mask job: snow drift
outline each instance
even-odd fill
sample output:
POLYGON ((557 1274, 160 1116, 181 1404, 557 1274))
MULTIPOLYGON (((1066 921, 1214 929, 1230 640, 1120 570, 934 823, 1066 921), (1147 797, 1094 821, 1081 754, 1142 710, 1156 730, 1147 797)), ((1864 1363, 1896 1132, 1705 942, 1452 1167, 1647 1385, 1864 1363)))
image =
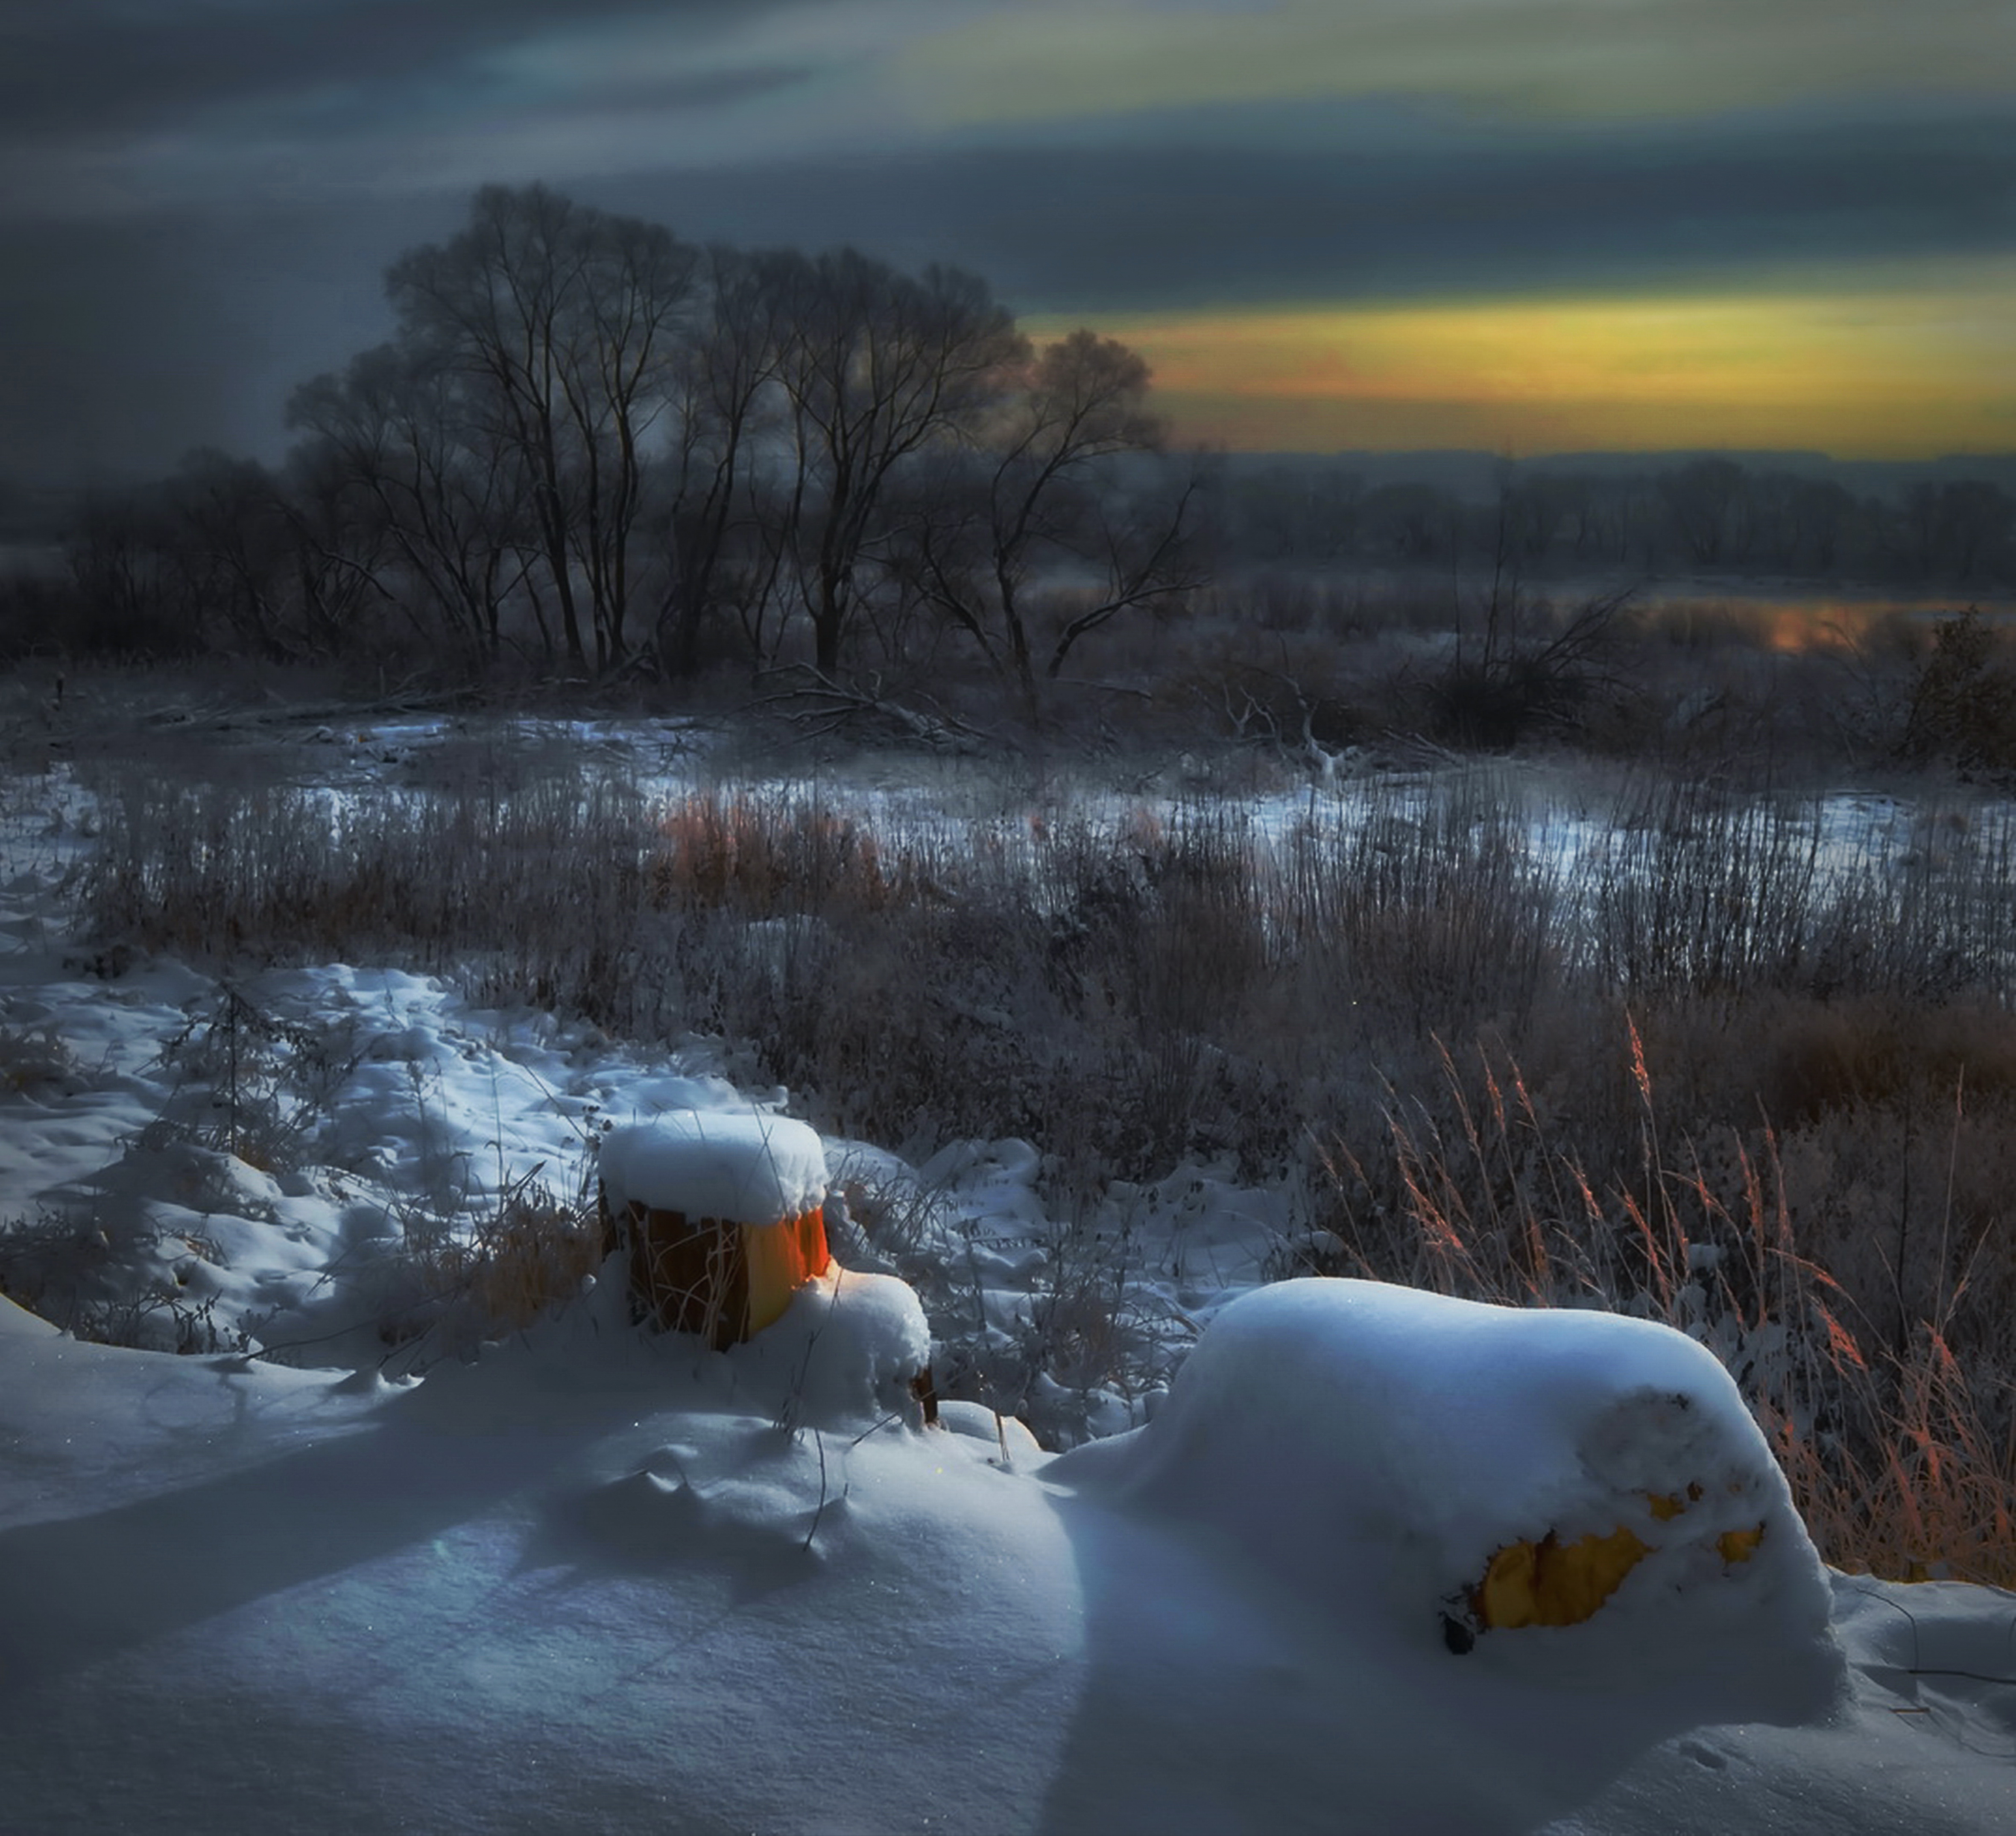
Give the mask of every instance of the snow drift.
POLYGON ((1228 1305, 1204 1335, 1162 1408, 1146 1427, 1061 1456, 1047 1478, 1203 1535, 1224 1561, 1249 1568, 1341 1625, 1383 1618, 1391 1636, 1543 1679, 1626 1689, 1691 1679, 1720 1715, 1798 1723, 1825 1708, 1840 1685, 1842 1661, 1827 1631, 1830 1597, 1823 1569, 1775 1463, 1727 1373, 1701 1346, 1662 1325, 1604 1313, 1495 1307, 1360 1280, 1301 1280, 1252 1292, 1228 1305), (1640 1551, 1594 1600, 1585 1622, 1489 1630, 1480 1597, 1494 1557, 1507 1550, 1612 1546, 1621 1539, 1640 1551))

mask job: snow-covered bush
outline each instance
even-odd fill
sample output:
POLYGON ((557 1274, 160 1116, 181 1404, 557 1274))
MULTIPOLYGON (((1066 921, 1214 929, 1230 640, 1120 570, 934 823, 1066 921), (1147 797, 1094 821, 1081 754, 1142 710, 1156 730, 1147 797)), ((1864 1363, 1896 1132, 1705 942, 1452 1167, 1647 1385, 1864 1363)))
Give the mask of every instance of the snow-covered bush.
POLYGON ((183 1353, 207 1353, 242 1346, 244 1334, 216 1314, 217 1291, 209 1278, 218 1247, 194 1229, 178 1231, 135 1215, 110 1229, 96 1218, 45 1210, 31 1217, 0 1220, 0 1294, 88 1342, 183 1353))

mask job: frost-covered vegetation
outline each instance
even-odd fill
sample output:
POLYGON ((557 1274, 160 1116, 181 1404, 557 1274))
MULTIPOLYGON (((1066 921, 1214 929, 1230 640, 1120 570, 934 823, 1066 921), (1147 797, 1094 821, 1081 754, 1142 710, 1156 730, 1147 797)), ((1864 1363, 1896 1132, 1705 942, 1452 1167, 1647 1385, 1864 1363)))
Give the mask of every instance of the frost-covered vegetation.
MULTIPOLYGON (((1502 761, 1297 779, 1272 754, 1234 749, 1161 771, 1031 776, 1026 766, 883 760, 797 779, 691 755, 693 727, 557 729, 479 722, 268 753, 188 739, 92 748, 77 768, 92 834, 69 880, 70 910, 103 975, 164 952, 241 985, 272 965, 375 963, 445 978, 485 1009, 543 1009, 645 1054, 713 1040, 719 1068, 860 1149, 837 1179, 866 1253, 920 1287, 938 1337, 940 1390, 1023 1417, 1053 1446, 1139 1420, 1229 1284, 1305 1273, 1369 1276, 1471 1298, 1612 1309, 1673 1323, 1716 1352, 1771 1440, 1826 1556, 1841 1565, 2011 1579, 2016 1405, 2006 1331, 2016 1276, 2007 1196, 2016 1164, 2011 806, 1975 790, 1809 795, 1502 761), (976 1233, 970 1197, 1008 1141, 1028 1142, 1021 1226, 976 1233), (1257 1261, 1215 1271, 1199 1196, 1233 1191, 1265 1229, 1257 1261)), ((592 1266, 592 1127, 528 1180, 490 1180, 477 1205, 412 1208, 398 1340, 452 1312, 459 1337, 530 1316, 592 1266)), ((173 1048, 204 1100, 203 1143, 258 1165, 284 1165, 355 1039, 275 998, 272 1013, 225 992, 173 1048)), ((62 1315, 63 1233, 24 1221, 12 1233, 8 1287, 62 1315)), ((16 1084, 63 1075, 62 1042, 19 1027, 8 1047, 16 1084)), ((156 1312, 196 1349, 218 1341, 188 1308, 156 1312)))

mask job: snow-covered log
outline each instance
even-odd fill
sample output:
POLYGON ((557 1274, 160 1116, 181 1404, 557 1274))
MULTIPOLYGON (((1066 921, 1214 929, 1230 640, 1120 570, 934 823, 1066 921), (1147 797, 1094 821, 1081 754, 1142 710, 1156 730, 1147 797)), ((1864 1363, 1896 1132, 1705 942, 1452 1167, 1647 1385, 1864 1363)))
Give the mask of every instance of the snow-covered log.
POLYGON ((1457 1654, 1489 1649, 1491 1666, 1610 1687, 1677 1673, 1714 1677, 1731 1713, 1791 1722, 1816 1711, 1839 1681, 1824 1572, 1769 1449, 1726 1372, 1705 1348, 1666 1326, 1601 1312, 1490 1306, 1371 1281, 1293 1280, 1240 1298, 1215 1319, 1148 1424, 1053 1461, 1045 1477, 1163 1519, 1193 1523, 1215 1550, 1341 1618, 1373 1611, 1410 1643, 1440 1638, 1457 1654))

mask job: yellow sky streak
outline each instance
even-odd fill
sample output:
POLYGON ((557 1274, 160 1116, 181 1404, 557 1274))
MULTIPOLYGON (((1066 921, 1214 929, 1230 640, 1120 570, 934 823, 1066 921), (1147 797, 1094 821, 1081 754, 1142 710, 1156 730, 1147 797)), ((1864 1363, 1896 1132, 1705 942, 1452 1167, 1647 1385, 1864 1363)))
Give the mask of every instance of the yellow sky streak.
MULTIPOLYGON (((1530 452, 1592 448, 1650 449, 1708 445, 1820 448, 1845 457, 2016 450, 2015 264, 1999 264, 1969 286, 1945 290, 1440 302, 1341 308, 1118 316, 1093 320, 1096 329, 1139 349, 1154 368, 1157 402, 1185 436, 1261 450, 1460 445, 1530 452)), ((1079 322, 1024 320, 1039 337, 1079 322)))

